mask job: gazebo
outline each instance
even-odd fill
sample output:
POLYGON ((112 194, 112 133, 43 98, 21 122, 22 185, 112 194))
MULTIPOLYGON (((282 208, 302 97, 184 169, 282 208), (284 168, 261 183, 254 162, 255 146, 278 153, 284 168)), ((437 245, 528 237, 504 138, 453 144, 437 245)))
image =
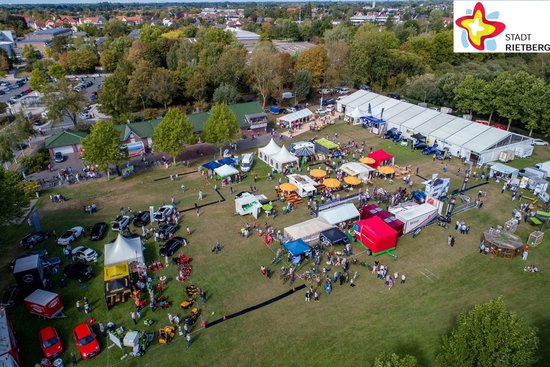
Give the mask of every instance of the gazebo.
POLYGON ((283 146, 278 153, 274 154, 269 157, 269 163, 268 163, 271 167, 279 172, 283 172, 286 166, 290 164, 298 164, 299 158, 293 155, 287 150, 285 146, 283 146))
POLYGON ((369 165, 375 168, 378 168, 379 166, 388 165, 393 165, 394 163, 394 156, 388 153, 381 149, 376 151, 369 154, 367 156, 375 160, 375 163, 369 165))
POLYGON ((514 258, 517 255, 522 253, 523 245, 521 238, 517 235, 493 228, 485 231, 482 235, 481 240, 486 247, 490 247, 490 252, 494 255, 498 257, 514 258))
POLYGON ((128 263, 132 271, 137 271, 138 265, 144 263, 143 247, 141 238, 139 236, 135 237, 126 237, 120 234, 119 234, 115 241, 104 245, 104 263, 105 267, 123 263, 128 263))
POLYGON ((261 148, 258 149, 258 158, 268 164, 270 164, 269 161, 269 157, 277 153, 281 150, 281 147, 277 145, 273 139, 271 139, 269 143, 265 146, 261 148))

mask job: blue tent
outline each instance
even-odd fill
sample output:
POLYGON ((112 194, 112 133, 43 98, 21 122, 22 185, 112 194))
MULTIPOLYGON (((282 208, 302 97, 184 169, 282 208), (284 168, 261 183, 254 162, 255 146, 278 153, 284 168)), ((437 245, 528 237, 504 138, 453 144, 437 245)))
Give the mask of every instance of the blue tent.
POLYGON ((311 252, 312 248, 303 240, 302 239, 298 239, 298 240, 288 242, 284 244, 285 249, 293 256, 296 257, 306 253, 311 252))
POLYGON ((217 168, 222 166, 224 164, 221 164, 215 161, 212 161, 202 165, 202 167, 208 170, 213 170, 217 168))
POLYGON ((220 165, 229 165, 234 166, 236 162, 235 161, 235 160, 229 157, 227 157, 221 160, 217 161, 220 165))

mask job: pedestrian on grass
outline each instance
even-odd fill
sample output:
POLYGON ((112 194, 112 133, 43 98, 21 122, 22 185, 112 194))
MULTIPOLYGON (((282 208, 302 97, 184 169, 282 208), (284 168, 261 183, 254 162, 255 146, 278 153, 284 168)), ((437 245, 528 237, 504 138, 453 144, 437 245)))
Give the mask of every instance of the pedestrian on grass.
POLYGON ((455 240, 454 236, 451 236, 451 241, 450 246, 453 247, 454 247, 455 241, 455 240))
POLYGON ((184 330, 185 336, 187 336, 189 332, 189 326, 187 320, 184 324, 184 330))
POLYGON ((135 311, 132 311, 131 314, 132 321, 133 321, 136 326, 137 324, 137 316, 135 311))
POLYGON ((319 301, 319 295, 317 291, 315 291, 314 294, 314 301, 317 302, 319 301))
POLYGON ((189 349, 191 345, 191 337, 189 333, 186 336, 187 345, 187 349, 189 349))
POLYGON ((202 302, 206 303, 207 301, 206 293, 201 289, 203 288, 198 288, 199 295, 202 301, 202 302))
POLYGON ((71 352, 70 358, 71 360, 72 366, 77 365, 77 358, 74 352, 71 352))
POLYGON ((82 307, 79 299, 78 301, 77 299, 76 303, 76 307, 79 312, 82 312, 82 307))
POLYGON ((402 274, 401 277, 401 284, 405 284, 406 280, 406 278, 405 274, 402 274))
POLYGON ((527 260, 528 256, 528 251, 529 251, 528 247, 525 247, 525 248, 522 254, 522 258, 525 262, 527 260))
POLYGON ((448 241, 447 241, 449 246, 452 246, 452 237, 450 234, 448 237, 448 241))
POLYGON ((203 200, 203 194, 202 190, 199 190, 198 194, 198 198, 199 200, 203 200))
POLYGON ((189 226, 186 226, 186 231, 188 235, 191 235, 191 230, 189 226))
POLYGON ((100 332, 104 338, 105 336, 106 338, 107 334, 106 329, 104 325, 100 322, 98 324, 99 326, 100 332))

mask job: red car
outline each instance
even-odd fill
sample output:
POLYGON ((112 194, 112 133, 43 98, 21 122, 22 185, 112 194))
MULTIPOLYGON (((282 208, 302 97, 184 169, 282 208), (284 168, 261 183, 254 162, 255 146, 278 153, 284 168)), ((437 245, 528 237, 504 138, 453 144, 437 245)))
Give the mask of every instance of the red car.
POLYGON ((100 353, 100 347, 95 335, 89 325, 84 323, 79 325, 74 328, 73 333, 74 338, 82 358, 83 359, 89 359, 100 353))
POLYGON ((44 356, 49 359, 52 359, 60 355, 63 351, 63 347, 59 336, 55 328, 51 326, 49 326, 40 330, 39 334, 40 344, 43 351, 44 356))

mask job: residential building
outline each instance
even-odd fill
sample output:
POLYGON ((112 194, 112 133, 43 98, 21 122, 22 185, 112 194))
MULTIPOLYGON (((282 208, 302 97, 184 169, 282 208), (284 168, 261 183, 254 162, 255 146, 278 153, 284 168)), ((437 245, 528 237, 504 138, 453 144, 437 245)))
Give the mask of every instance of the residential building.
POLYGON ((138 15, 134 16, 118 16, 115 18, 127 24, 132 26, 139 25, 142 23, 143 23, 143 18, 141 15, 138 15))
POLYGON ((32 45, 35 49, 43 54, 45 53, 46 48, 48 48, 52 40, 57 37, 68 37, 72 36, 72 31, 71 29, 60 27, 62 28, 45 29, 37 31, 27 35, 25 39, 16 42, 16 47, 22 50, 25 45, 32 45))

